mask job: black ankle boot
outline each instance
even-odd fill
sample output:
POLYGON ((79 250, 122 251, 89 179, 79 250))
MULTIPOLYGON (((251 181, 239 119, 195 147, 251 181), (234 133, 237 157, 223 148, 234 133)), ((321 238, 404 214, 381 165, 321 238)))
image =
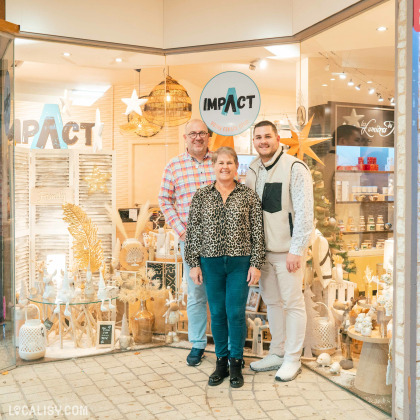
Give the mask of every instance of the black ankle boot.
POLYGON ((216 367, 215 371, 211 374, 208 381, 208 385, 211 386, 215 386, 221 384, 226 377, 229 376, 229 371, 228 358, 229 357, 226 356, 222 357, 218 357, 216 363, 216 367))
POLYGON ((232 388, 239 388, 243 386, 244 382, 244 380, 242 374, 243 359, 240 359, 230 358, 230 383, 232 388))

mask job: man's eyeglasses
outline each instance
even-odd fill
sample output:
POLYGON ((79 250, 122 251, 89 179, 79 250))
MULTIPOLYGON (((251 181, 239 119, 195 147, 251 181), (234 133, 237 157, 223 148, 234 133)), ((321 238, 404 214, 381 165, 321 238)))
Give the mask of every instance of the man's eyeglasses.
POLYGON ((202 131, 200 132, 192 132, 188 133, 188 137, 192 139, 199 137, 202 138, 206 137, 209 133, 207 132, 202 131))

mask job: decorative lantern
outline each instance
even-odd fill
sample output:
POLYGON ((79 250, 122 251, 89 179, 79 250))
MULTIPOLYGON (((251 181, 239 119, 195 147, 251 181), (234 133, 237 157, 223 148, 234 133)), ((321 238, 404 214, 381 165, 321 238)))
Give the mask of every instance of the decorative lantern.
POLYGON ((166 79, 153 88, 149 95, 148 101, 144 106, 144 116, 149 122, 159 126, 177 126, 185 123, 190 120, 192 112, 192 102, 185 88, 170 76, 166 76, 166 79))
POLYGON ((318 356, 323 353, 333 354, 336 350, 336 332, 334 319, 332 314, 328 306, 321 302, 316 303, 322 305, 327 309, 328 315, 327 317, 323 317, 319 316, 315 317, 313 321, 314 329, 314 343, 311 348, 314 355, 318 356))
POLYGON ((133 112, 128 115, 128 123, 120 126, 120 129, 123 134, 128 133, 133 133, 141 137, 147 137, 145 138, 151 137, 159 133, 162 127, 149 122, 144 116, 141 116, 134 112, 133 112))
POLYGON ((35 360, 45 356, 46 348, 46 332, 44 324, 40 321, 40 313, 39 308, 35 305, 32 304, 25 308, 25 324, 20 328, 19 335, 19 356, 24 360, 35 360), (38 314, 38 318, 34 319, 27 319, 27 311, 28 307, 36 307, 38 314))

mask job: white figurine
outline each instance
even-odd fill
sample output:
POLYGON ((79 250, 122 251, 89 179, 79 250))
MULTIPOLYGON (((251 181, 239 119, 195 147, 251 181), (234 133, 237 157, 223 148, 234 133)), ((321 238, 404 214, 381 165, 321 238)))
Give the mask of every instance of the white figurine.
POLYGON ((330 373, 337 375, 339 374, 341 370, 341 366, 339 362, 335 362, 331 364, 330 369, 330 373))
POLYGON ((115 309, 115 304, 114 306, 111 302, 111 296, 109 295, 110 289, 109 287, 106 287, 103 275, 103 266, 99 271, 100 276, 100 280, 99 280, 97 297, 102 301, 101 307, 101 311, 104 312, 110 311, 114 309, 115 309), (108 308, 104 305, 105 300, 108 300, 108 308))
POLYGON ((252 321, 249 317, 248 320, 248 324, 252 327, 253 331, 253 333, 252 352, 258 356, 263 356, 263 346, 262 331, 269 328, 268 324, 262 325, 262 320, 258 317, 253 320, 252 321))
POLYGON ((72 289, 71 291, 68 275, 67 268, 65 267, 63 279, 61 286, 57 294, 55 303, 57 304, 55 310, 54 308, 54 313, 57 314, 60 312, 60 304, 66 304, 64 312, 64 316, 70 316, 71 314, 69 309, 69 305, 71 300, 73 296, 72 289))
POLYGON ((92 277, 92 273, 90 267, 90 261, 86 272, 86 280, 84 292, 86 297, 91 298, 93 297, 95 292, 92 277))
POLYGON ((44 300, 47 300, 54 297, 54 286, 53 279, 57 273, 57 269, 51 274, 50 275, 45 267, 44 269, 43 279, 44 287, 44 291, 43 296, 42 296, 44 300))
POLYGON ((317 359, 317 362, 319 366, 324 367, 329 366, 331 363, 331 356, 327 353, 323 353, 319 355, 317 359))
POLYGON ((182 315, 180 311, 180 305, 185 304, 180 297, 178 300, 173 298, 171 291, 169 289, 169 299, 167 299, 165 304, 168 308, 163 316, 165 319, 165 324, 169 324, 169 331, 166 338, 166 343, 169 344, 173 342, 179 342, 179 338, 177 334, 177 323, 182 315))

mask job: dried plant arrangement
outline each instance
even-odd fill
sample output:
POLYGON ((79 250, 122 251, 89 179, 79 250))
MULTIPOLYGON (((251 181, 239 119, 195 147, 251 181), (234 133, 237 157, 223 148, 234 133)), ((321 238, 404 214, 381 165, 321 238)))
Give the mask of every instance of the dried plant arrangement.
POLYGON ((68 229, 74 240, 73 245, 74 258, 79 268, 86 270, 90 265, 90 270, 94 272, 98 271, 102 264, 104 259, 102 245, 97 233, 98 229, 84 211, 79 206, 68 203, 63 205, 64 216, 63 219, 69 225, 68 229))

